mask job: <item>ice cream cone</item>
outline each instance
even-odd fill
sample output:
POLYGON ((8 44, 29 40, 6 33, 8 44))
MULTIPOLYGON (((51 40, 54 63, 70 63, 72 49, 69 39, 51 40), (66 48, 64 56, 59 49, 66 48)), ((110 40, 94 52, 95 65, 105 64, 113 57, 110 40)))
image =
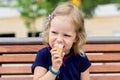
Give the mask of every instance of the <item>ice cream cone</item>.
POLYGON ((62 56, 63 46, 62 44, 55 44, 55 49, 56 47, 57 51, 60 55, 61 56, 62 56))

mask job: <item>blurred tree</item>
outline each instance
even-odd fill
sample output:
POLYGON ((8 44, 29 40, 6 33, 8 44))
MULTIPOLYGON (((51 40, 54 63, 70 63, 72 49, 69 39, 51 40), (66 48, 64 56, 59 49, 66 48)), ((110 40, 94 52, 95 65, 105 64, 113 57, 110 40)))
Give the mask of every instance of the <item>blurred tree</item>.
POLYGON ((44 16, 48 16, 48 14, 50 14, 53 9, 58 5, 58 3, 67 1, 65 0, 58 0, 60 1, 56 0, 15 0, 16 2, 14 3, 17 3, 13 5, 9 4, 1 4, 0 2, 0 6, 5 7, 10 7, 15 8, 19 11, 21 16, 25 21, 26 28, 30 31, 29 32, 33 33, 32 34, 32 37, 35 37, 36 30, 35 23, 37 18, 44 16))
POLYGON ((65 0, 58 0, 60 1, 56 0, 28 0, 30 1, 26 0, 17 0, 17 5, 16 6, 19 10, 21 14, 21 15, 25 20, 26 27, 30 30, 31 33, 32 31, 32 36, 35 36, 35 30, 36 32, 35 25, 36 19, 42 16, 48 16, 48 14, 50 14, 53 9, 58 5, 58 3, 67 1, 65 0))
MULTIPOLYGON (((56 0, 28 0, 30 1, 26 0, 17 0, 17 4, 15 6, 19 11, 21 15, 21 18, 22 16, 25 20, 26 27, 27 27, 32 34, 33 38, 35 35, 36 30, 35 25, 36 19, 42 16, 46 16, 55 8, 58 3, 58 1, 56 0)), ((58 0, 61 1, 66 1, 64 0, 58 0)))

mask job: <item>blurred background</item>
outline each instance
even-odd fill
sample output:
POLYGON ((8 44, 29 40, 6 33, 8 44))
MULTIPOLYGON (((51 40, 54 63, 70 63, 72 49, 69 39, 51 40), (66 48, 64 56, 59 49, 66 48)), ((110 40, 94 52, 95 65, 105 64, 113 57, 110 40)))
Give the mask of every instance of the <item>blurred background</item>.
POLYGON ((85 26, 88 37, 95 36, 93 37, 110 36, 115 36, 120 37, 120 0, 0 0, 0 37, 14 37, 18 38, 35 37, 40 37, 40 35, 42 28, 42 20, 49 15, 54 8, 59 4, 65 2, 70 2, 74 4, 79 7, 79 8, 82 12, 85 19, 85 26))

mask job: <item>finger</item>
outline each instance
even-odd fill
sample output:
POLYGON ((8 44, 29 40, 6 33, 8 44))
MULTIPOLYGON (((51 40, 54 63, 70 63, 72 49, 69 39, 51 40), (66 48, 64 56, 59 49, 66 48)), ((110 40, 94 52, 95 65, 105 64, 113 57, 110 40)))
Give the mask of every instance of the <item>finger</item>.
POLYGON ((54 60, 53 63, 55 65, 61 65, 62 63, 62 59, 58 58, 54 60))
POLYGON ((52 57, 54 55, 58 55, 57 51, 52 51, 54 52, 51 52, 52 57))
POLYGON ((58 53, 57 55, 56 53, 52 55, 52 58, 55 59, 59 58, 62 59, 62 58, 58 53))
POLYGON ((52 53, 53 52, 58 50, 56 48, 52 48, 50 52, 52 53))

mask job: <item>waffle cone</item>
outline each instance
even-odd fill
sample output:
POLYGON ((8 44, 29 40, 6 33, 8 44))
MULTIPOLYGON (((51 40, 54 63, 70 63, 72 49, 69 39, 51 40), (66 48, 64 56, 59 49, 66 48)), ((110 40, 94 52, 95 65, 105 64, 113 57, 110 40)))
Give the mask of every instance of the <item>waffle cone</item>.
POLYGON ((60 44, 56 44, 55 47, 57 50, 57 51, 60 55, 61 57, 62 55, 63 47, 64 46, 60 44))

